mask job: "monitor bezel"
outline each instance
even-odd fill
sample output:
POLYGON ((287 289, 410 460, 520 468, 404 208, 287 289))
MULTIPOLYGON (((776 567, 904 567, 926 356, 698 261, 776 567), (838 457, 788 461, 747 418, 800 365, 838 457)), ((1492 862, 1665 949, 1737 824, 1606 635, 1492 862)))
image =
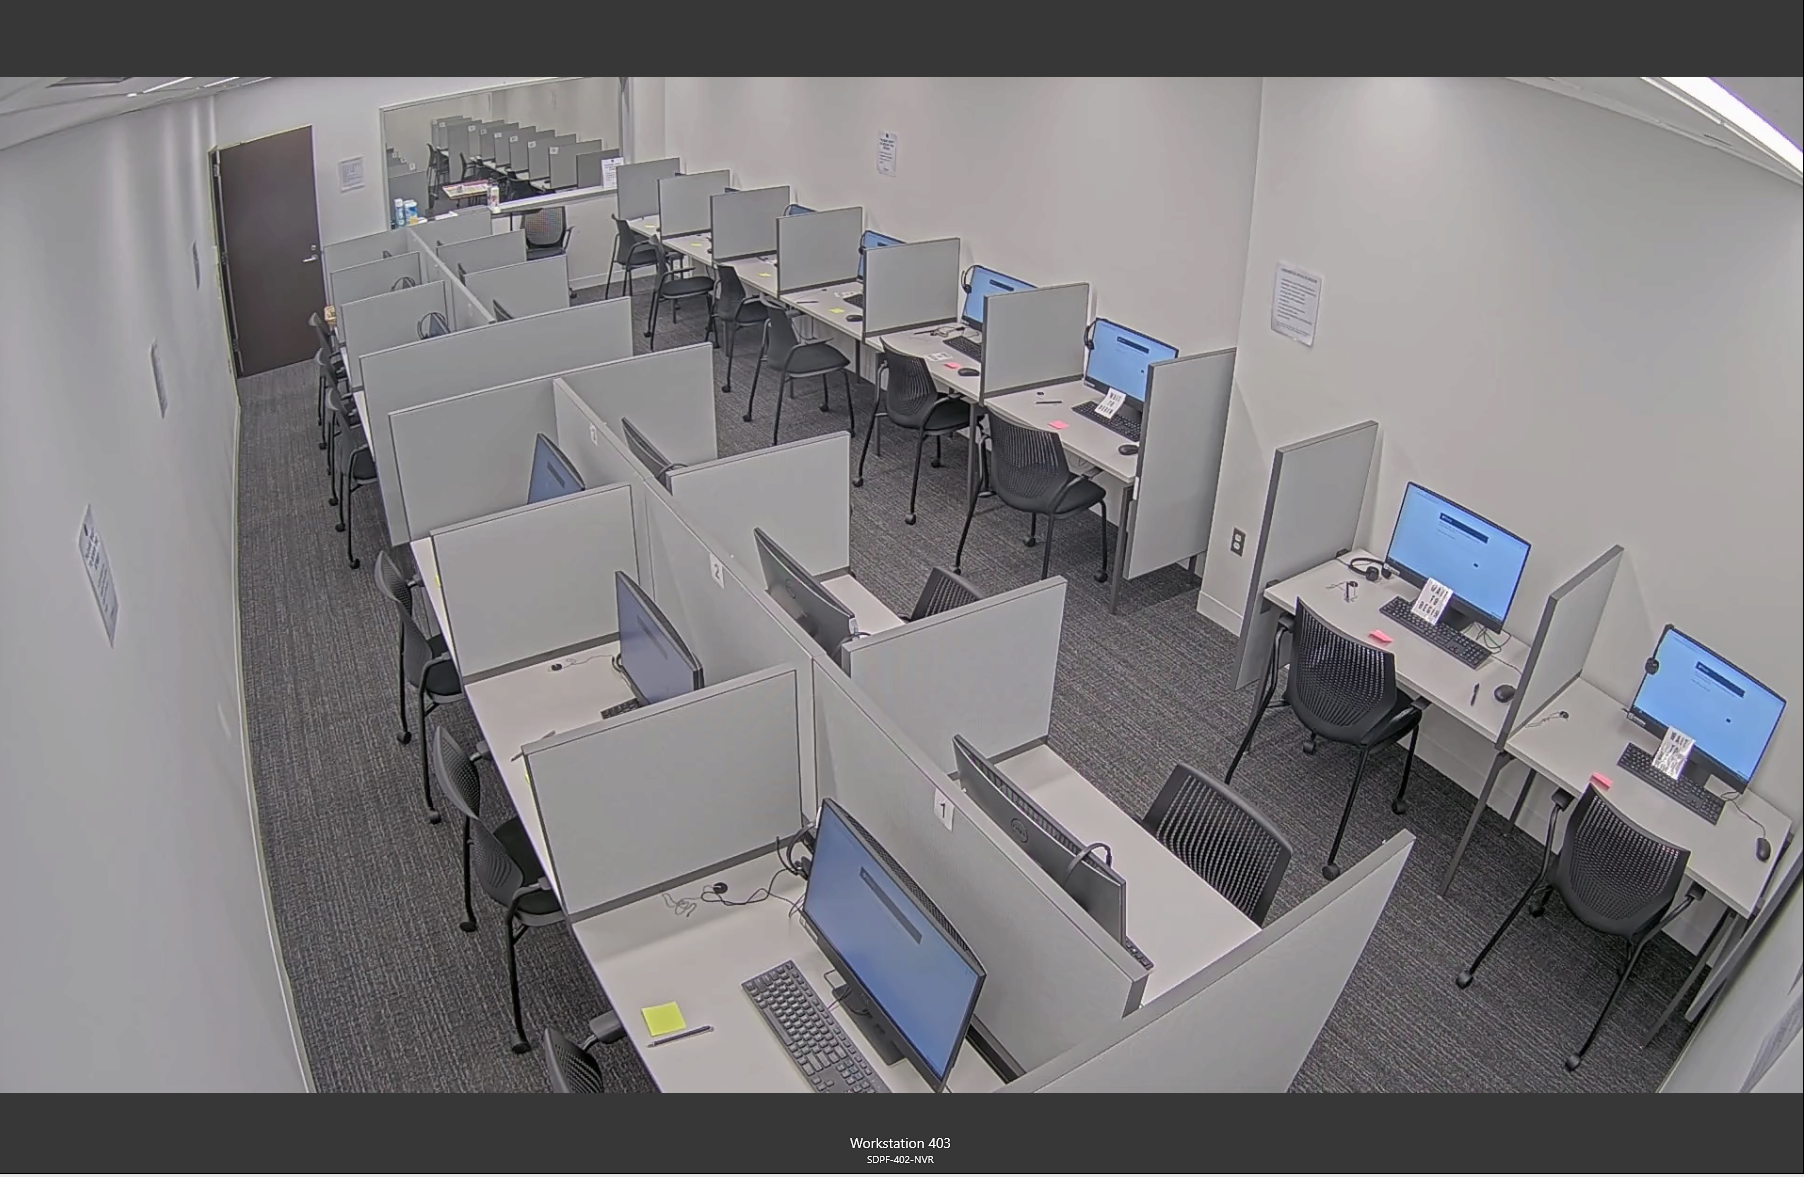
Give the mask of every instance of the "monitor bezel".
POLYGON ((1175 346, 1113 320, 1099 317, 1092 321, 1087 340, 1087 349, 1090 354, 1086 359, 1083 381, 1088 387, 1105 394, 1111 390, 1108 386, 1092 379, 1089 370, 1089 358, 1095 353, 1094 336, 1097 325, 1106 324, 1170 350, 1173 354, 1161 360, 1149 360, 1148 365, 1147 384, 1137 393, 1121 389, 1128 400, 1144 405, 1151 378, 1150 367, 1156 363, 1168 362, 1179 357, 1179 349, 1175 346))
POLYGON ((1428 576, 1393 559, 1392 552, 1403 509, 1409 496, 1409 488, 1415 487, 1434 498, 1460 510, 1523 544, 1526 550, 1503 616, 1493 616, 1456 592, 1451 596, 1450 606, 1485 625, 1488 630, 1498 632, 1502 630, 1520 587, 1533 546, 1529 541, 1485 516, 1411 479, 1400 497, 1398 511, 1387 547, 1384 563, 1395 571, 1401 579, 1419 589, 1426 583, 1428 576))
POLYGON ((670 461, 628 418, 621 417, 623 438, 634 458, 668 490, 668 474, 677 464, 670 461), (662 465, 654 468, 655 463, 645 461, 647 456, 655 457, 662 465))
MULTIPOLYGON (((1663 628, 1647 661, 1654 662, 1669 633, 1676 633, 1751 682, 1780 702, 1779 713, 1756 758, 1753 771, 1745 779, 1695 743, 1689 755, 1689 760, 1702 760, 1714 776, 1734 786, 1737 792, 1745 791, 1764 760, 1782 720, 1788 701, 1769 686, 1686 631, 1669 622, 1663 628)), ((1640 698, 1649 676, 1644 663, 1643 677, 1626 711, 1631 721, 1658 739, 1664 739, 1669 725, 1640 708, 1640 698)))
MULTIPOLYGON (((1020 289, 1001 293, 1016 293, 1039 289, 1026 281, 979 264, 973 264, 972 271, 981 271, 1012 282, 1020 283, 1020 289)), ((966 298, 960 303, 959 320, 966 328, 979 331, 984 330, 984 323, 987 319, 987 310, 984 321, 973 320, 964 313, 969 304, 969 296, 972 292, 970 281, 965 288, 966 298)), ((983 305, 987 306, 987 294, 983 305)))
POLYGON ((702 690, 705 685, 703 668, 678 631, 654 601, 625 570, 616 569, 616 642, 619 658, 619 669, 633 693, 635 700, 645 707, 655 705, 645 696, 627 668, 624 656, 625 645, 619 625, 618 606, 622 592, 629 593, 673 642, 678 652, 688 664, 692 673, 692 684, 689 693, 702 690))
POLYGON ((535 501, 531 497, 531 489, 530 466, 527 492, 528 497, 525 505, 534 506, 574 494, 582 493, 588 489, 579 471, 552 438, 542 433, 538 433, 535 438, 533 463, 536 467, 537 448, 541 441, 564 466, 576 485, 576 489, 565 494, 535 501))
POLYGON ((875 236, 885 238, 888 243, 877 248, 888 248, 909 243, 901 239, 873 230, 866 229, 861 232, 859 248, 859 260, 857 276, 856 280, 862 284, 865 280, 865 256, 868 251, 865 241, 865 236, 875 236))
MULTIPOLYGON (((776 563, 786 578, 803 580, 818 588, 824 600, 844 613, 847 623, 847 636, 831 648, 815 634, 806 635, 827 654, 836 659, 840 657, 841 648, 858 635, 855 613, 832 593, 819 578, 813 575, 761 528, 754 528, 754 539, 759 551, 762 570, 765 574, 767 595, 781 607, 783 603, 775 598, 776 586, 771 583, 770 568, 765 563, 766 559, 776 563)), ((786 608, 782 611, 801 629, 801 624, 786 608)))

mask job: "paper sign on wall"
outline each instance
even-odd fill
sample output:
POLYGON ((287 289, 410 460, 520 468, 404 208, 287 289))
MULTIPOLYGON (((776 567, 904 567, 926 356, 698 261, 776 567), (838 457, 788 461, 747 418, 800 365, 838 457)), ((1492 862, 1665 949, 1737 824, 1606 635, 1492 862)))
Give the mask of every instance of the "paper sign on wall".
POLYGON ((1432 578, 1428 578, 1412 606, 1411 613, 1431 626, 1438 624, 1453 594, 1448 587, 1432 578))
POLYGON ((1096 416, 1105 420, 1111 419, 1125 402, 1125 394, 1119 390, 1111 390, 1102 400, 1098 402, 1093 410, 1096 416))
POLYGON ((338 167, 341 192, 347 192, 364 188, 364 162, 362 156, 339 160, 338 167))
POLYGON ((161 416, 166 417, 168 406, 168 399, 164 377, 161 365, 158 344, 153 340, 149 350, 149 354, 154 386, 161 416))
POLYGON ((602 188, 613 188, 617 186, 616 172, 620 160, 616 157, 602 159, 602 188))
POLYGON ((1295 268, 1279 262, 1275 273, 1271 314, 1271 330, 1308 346, 1312 346, 1317 322, 1322 281, 1321 277, 1295 268))
POLYGON ((118 599, 107 553, 95 522, 91 504, 85 512, 78 538, 79 549, 110 645, 114 643, 118 610, 118 599))
POLYGON ((1669 726, 1652 760, 1653 767, 1676 781, 1683 772, 1694 743, 1693 738, 1669 726))
POLYGON ((899 142, 899 137, 895 132, 884 131, 879 133, 877 141, 877 170, 880 175, 890 177, 898 176, 897 169, 899 142))

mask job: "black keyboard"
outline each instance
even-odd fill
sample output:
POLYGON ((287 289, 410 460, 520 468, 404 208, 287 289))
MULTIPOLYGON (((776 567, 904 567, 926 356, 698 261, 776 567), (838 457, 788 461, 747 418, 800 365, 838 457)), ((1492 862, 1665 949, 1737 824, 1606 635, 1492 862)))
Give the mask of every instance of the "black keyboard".
POLYGON ((1653 765, 1653 754, 1635 744, 1628 744, 1618 760, 1617 766, 1625 769, 1712 824, 1716 824, 1724 806, 1724 799, 1709 792, 1702 786, 1692 781, 1668 777, 1653 765))
POLYGON ((1111 418, 1105 418, 1096 411, 1098 402, 1092 402, 1076 407, 1077 413, 1111 430, 1126 439, 1137 442, 1141 440, 1141 422, 1136 419, 1129 419, 1119 413, 1111 418))
POLYGON ((1412 612, 1413 601, 1402 597, 1394 597, 1379 610, 1383 615, 1397 622, 1470 668, 1478 669, 1493 653, 1483 645, 1449 626, 1427 623, 1412 612))
POLYGON ((825 1093, 889 1093, 889 1088, 831 1015, 792 959, 741 984, 743 989, 816 1092, 825 1093))
POLYGON ((843 297, 842 301, 849 305, 861 308, 865 305, 865 296, 861 293, 853 293, 843 297))
POLYGON ((630 699, 624 702, 605 709, 601 712, 601 719, 610 719, 640 708, 644 705, 637 699, 630 699))
POLYGON ((981 342, 972 340, 964 335, 947 337, 945 341, 952 349, 974 360, 981 360, 981 342))

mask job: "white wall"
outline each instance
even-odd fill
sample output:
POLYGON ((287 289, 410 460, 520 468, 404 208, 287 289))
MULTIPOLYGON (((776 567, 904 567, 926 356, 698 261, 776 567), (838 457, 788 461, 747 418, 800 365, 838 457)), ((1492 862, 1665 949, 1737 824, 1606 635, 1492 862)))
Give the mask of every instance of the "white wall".
MULTIPOLYGON (((1804 904, 1795 886, 1767 927, 1765 937, 1745 961, 1742 971, 1717 999, 1688 1042, 1661 1090, 1665 1092, 1740 1092, 1761 1047, 1796 996, 1800 966, 1804 961, 1804 904)), ((1769 1089, 1798 1091, 1796 1045, 1790 1056, 1776 1062, 1770 1081, 1789 1084, 1769 1089)))
POLYGON ((321 245, 381 231, 388 226, 389 211, 384 193, 382 162, 384 154, 380 111, 382 107, 542 79, 527 77, 284 77, 229 91, 216 98, 218 143, 228 145, 307 125, 312 125, 321 245), (361 190, 339 191, 338 162, 354 156, 364 159, 365 181, 361 190))
POLYGON ((210 101, 203 98, 115 118, 0 151, 0 516, 0 747, 5 747, 5 812, 0 842, 0 1090, 300 1090, 304 1083, 275 954, 247 784, 237 643, 234 495, 236 408, 212 253, 206 154, 213 141, 210 101), (109 646, 77 549, 77 530, 90 503, 106 543, 119 593, 116 645, 109 646), (170 398, 167 418, 160 417, 147 355, 157 338, 170 398), (190 249, 195 241, 210 258, 197 290, 190 249))
MULTIPOLYGON (((387 110, 381 114, 385 146, 395 149, 401 157, 420 168, 428 168, 430 161, 429 149, 431 124, 436 119, 461 116, 493 122, 489 93, 479 93, 417 103, 387 110)), ((452 170, 458 173, 460 152, 468 152, 464 145, 453 145, 449 151, 452 170)))
MULTIPOLYGON (((1623 700, 1631 697, 1660 626, 1671 620, 1721 651, 1792 701, 1754 789, 1799 818, 1804 586, 1800 573, 1801 206, 1799 187, 1742 161, 1614 113, 1501 79, 1271 79, 1264 86, 1257 183, 1239 334, 1235 397, 1200 604, 1204 612, 1234 626, 1246 594, 1249 560, 1228 555, 1228 531, 1244 528, 1255 551, 1272 451, 1280 445, 1370 417, 1381 423, 1380 467, 1362 531, 1371 547, 1383 551, 1406 479, 1425 483, 1523 535, 1535 548, 1507 628, 1531 638, 1546 594, 1614 542, 1628 551, 1585 674, 1623 700), (1324 276, 1316 344, 1308 349, 1268 329, 1273 268, 1280 259, 1324 276)), ((1477 787, 1487 755, 1431 721, 1424 739, 1445 741, 1465 770, 1438 756, 1433 762, 1477 787)))
POLYGON ((609 147, 620 148, 622 136, 619 111, 619 79, 614 77, 585 77, 514 88, 491 95, 492 118, 554 131, 561 135, 576 135, 580 141, 599 140, 609 147))
MULTIPOLYGON (((729 167, 742 187, 788 183, 800 202, 819 208, 863 204, 870 227, 909 239, 960 236, 966 265, 974 260, 1037 284, 1091 282, 1097 311, 1193 352, 1233 346, 1238 323, 1259 116, 1258 78, 669 78, 664 79, 662 147, 692 171, 729 167), (882 177, 876 171, 876 141, 881 130, 899 135, 898 176, 882 177)), ((635 158, 649 158, 658 98, 648 86, 634 88, 635 158)))

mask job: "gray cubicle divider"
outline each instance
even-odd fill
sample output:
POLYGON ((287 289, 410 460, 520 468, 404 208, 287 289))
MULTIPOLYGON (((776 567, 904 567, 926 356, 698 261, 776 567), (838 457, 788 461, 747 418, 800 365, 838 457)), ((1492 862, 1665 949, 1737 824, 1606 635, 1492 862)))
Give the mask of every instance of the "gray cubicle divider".
POLYGON ((366 410, 363 422, 378 469, 389 535, 396 542, 408 533, 396 475, 389 413, 458 394, 551 375, 632 354, 632 329, 629 300, 615 299, 460 331, 366 356, 364 379, 366 410))
POLYGON ((550 132, 536 133, 528 140, 528 160, 527 173, 529 178, 547 178, 551 175, 550 152, 553 137, 550 132))
POLYGON ((346 349, 348 374, 353 387, 364 387, 363 362, 369 355, 419 340, 419 326, 422 319, 433 313, 445 315, 449 326, 450 290, 446 282, 432 282, 339 305, 337 309, 338 333, 346 349))
POLYGON ((619 165, 616 175, 618 209, 617 214, 622 221, 657 215, 659 211, 659 184, 661 180, 679 175, 682 161, 675 157, 619 165))
POLYGON ((1086 360, 1085 337, 1089 322, 1090 288, 1086 283, 1077 283, 992 295, 985 300, 981 384, 984 397, 1082 379, 1086 360))
POLYGON ((724 193, 731 183, 730 173, 724 169, 706 172, 673 176, 659 180, 659 235, 666 239, 709 231, 711 197, 724 193))
POLYGON ((785 186, 716 194, 710 198, 710 216, 712 257, 717 262, 727 262, 746 257, 774 252, 776 248, 776 220, 783 216, 790 202, 790 189, 785 186))
POLYGON ((820 436, 671 471, 669 492, 676 503, 750 575, 761 576, 753 529, 762 528, 812 574, 824 577, 843 572, 850 567, 850 436, 837 431, 820 436))
POLYGON ((435 252, 450 270, 467 284, 468 276, 483 270, 522 263, 527 261, 524 230, 516 230, 506 233, 497 233, 443 246, 435 252))
POLYGON ((1231 396, 1235 349, 1229 349, 1162 362, 1150 366, 1136 490, 1130 507, 1135 514, 1127 538, 1127 559, 1118 573, 1130 579, 1194 556, 1207 548, 1217 491, 1231 396))
POLYGON ((864 226, 863 207, 850 207, 801 215, 780 217, 777 222, 777 286, 779 295, 836 283, 855 281, 858 273, 859 246, 864 226))
POLYGON ((896 245, 867 251, 864 258, 864 338, 869 340, 883 334, 951 322, 959 316, 959 268, 961 244, 957 237, 896 245))
MULTIPOLYGON (((620 149, 603 148, 595 151, 579 152, 575 158, 576 177, 575 183, 578 190, 615 187, 608 183, 610 164, 620 158, 620 149)), ((613 167, 619 167, 616 162, 613 167)))
POLYGON ((395 539, 419 540, 442 528, 517 507, 526 501, 536 437, 541 433, 556 440, 557 423, 549 378, 535 379, 449 397, 395 411, 389 417, 394 476, 402 506, 403 528, 395 539))
POLYGON ((390 292, 398 282, 406 280, 408 285, 418 285, 423 281, 422 258, 418 253, 409 252, 376 261, 361 263, 329 274, 329 298, 336 305, 352 302, 390 292))
POLYGON ((711 344, 703 343, 649 353, 562 373, 565 382, 576 395, 620 436, 625 436, 619 421, 627 417, 670 461, 690 465, 713 461, 718 457, 713 358, 716 353, 711 344))
MULTIPOLYGON (((323 246, 322 255, 329 283, 330 275, 344 269, 408 252, 417 248, 407 228, 395 228, 323 246)), ((328 285, 327 295, 334 303, 338 301, 328 285)))
POLYGON ((960 734, 997 761, 1046 739, 1049 729, 1067 583, 1062 577, 1054 577, 847 643, 842 659, 850 676, 898 727, 950 774, 957 770, 951 739, 960 734))
POLYGON ((411 168, 403 173, 389 175, 387 182, 387 195, 391 209, 393 200, 412 200, 423 216, 429 207, 430 197, 430 171, 411 168))
MULTIPOLYGON (((607 423, 570 388, 562 376, 551 379, 558 445, 589 487, 626 483, 641 489, 648 476, 632 456, 625 444, 609 427, 607 423)), ((645 514, 643 502, 636 502, 636 515, 642 518, 645 514)))
POLYGON ((1264 675, 1280 613, 1263 599, 1268 586, 1314 567, 1353 547, 1367 490, 1378 436, 1378 423, 1369 421, 1281 447, 1274 454, 1264 516, 1253 561, 1239 639, 1236 689, 1243 688, 1264 675))
POLYGON ((925 891, 985 967, 987 977, 975 1012, 982 1036, 1019 1071, 1041 1066, 1074 1046, 1105 1033, 1139 1003, 1148 972, 1075 904, 1062 888, 976 807, 867 695, 823 658, 814 661, 815 753, 818 792, 841 803, 925 891), (952 815, 949 829, 939 816, 942 797, 952 815))
POLYGON ((427 247, 435 251, 445 246, 491 235, 492 228, 490 215, 485 208, 473 208, 454 213, 449 213, 409 227, 427 247))
POLYGON ((1414 843, 1412 833, 1399 832, 1335 880, 1221 958, 1094 1038, 1005 1087, 1004 1092, 1287 1092, 1330 1015, 1385 908, 1414 843))
POLYGON ((465 683, 593 646, 619 634, 613 573, 621 571, 638 580, 632 490, 627 484, 591 489, 438 530, 432 535, 449 629, 456 634, 457 670, 465 683))
POLYGON ((806 668, 790 663, 719 683, 656 705, 527 744, 524 752, 553 873, 571 923, 654 894, 765 853, 797 833, 803 821, 800 788, 803 760, 813 754, 798 743, 799 720, 809 701, 802 684, 806 668))
POLYGON ((1501 730, 1500 744, 1529 721, 1583 671, 1623 556, 1623 548, 1617 544, 1559 587, 1546 600, 1541 621, 1522 668, 1522 677, 1501 730))
POLYGON ((595 141, 584 142, 579 140, 567 146, 561 143, 553 144, 548 150, 548 168, 547 177, 552 189, 565 189, 577 186, 578 161, 586 150, 590 151, 599 150, 599 143, 595 141))
POLYGON ((489 309, 465 284, 452 280, 447 285, 447 296, 451 309, 451 326, 454 331, 462 331, 491 324, 498 319, 489 309))
POLYGON ((514 318, 565 309, 570 306, 569 276, 566 258, 562 254, 470 273, 465 284, 472 295, 492 314, 496 303, 500 303, 514 318))

